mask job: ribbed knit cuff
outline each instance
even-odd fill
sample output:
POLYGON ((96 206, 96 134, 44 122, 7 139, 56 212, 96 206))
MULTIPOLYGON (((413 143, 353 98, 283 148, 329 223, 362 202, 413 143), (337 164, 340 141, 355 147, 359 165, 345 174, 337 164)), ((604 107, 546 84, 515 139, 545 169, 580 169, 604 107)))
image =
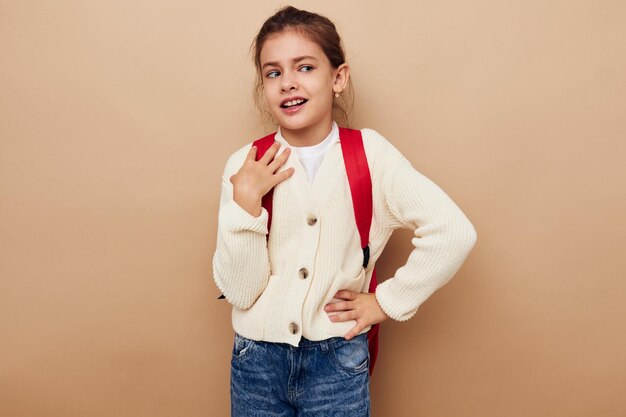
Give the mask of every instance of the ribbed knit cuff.
POLYGON ((406 321, 415 315, 418 309, 416 308, 406 311, 407 307, 397 302, 403 298, 398 292, 399 291, 394 285, 394 278, 390 278, 377 285, 375 293, 376 298, 383 311, 391 318, 397 321, 406 321))
POLYGON ((262 207, 261 209, 261 213, 258 217, 254 217, 233 200, 232 200, 220 207, 219 217, 219 221, 224 228, 232 232, 251 231, 266 235, 268 232, 267 226, 269 215, 266 209, 262 207))

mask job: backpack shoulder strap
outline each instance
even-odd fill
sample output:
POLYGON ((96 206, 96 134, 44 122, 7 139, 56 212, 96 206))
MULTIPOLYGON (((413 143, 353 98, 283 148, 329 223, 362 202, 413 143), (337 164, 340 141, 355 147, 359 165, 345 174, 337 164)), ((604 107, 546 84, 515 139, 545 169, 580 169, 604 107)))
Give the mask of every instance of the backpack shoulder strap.
MULTIPOLYGON (((340 135, 340 141, 351 192, 355 217, 360 236, 364 259, 363 267, 367 267, 369 260, 369 237, 373 212, 371 176, 363 143, 361 131, 339 127, 340 135)), ((372 376, 378 353, 378 339, 380 322, 372 326, 368 333, 368 348, 370 355, 369 375, 372 376)), ((374 293, 377 287, 376 268, 373 268, 368 293, 374 293)))
POLYGON ((339 128, 340 140, 347 176, 349 181, 352 198, 355 217, 361 240, 361 246, 364 252, 364 262, 363 266, 366 267, 369 260, 369 236, 371 227, 372 215, 372 187, 371 178, 363 143, 361 131, 353 129, 339 128))

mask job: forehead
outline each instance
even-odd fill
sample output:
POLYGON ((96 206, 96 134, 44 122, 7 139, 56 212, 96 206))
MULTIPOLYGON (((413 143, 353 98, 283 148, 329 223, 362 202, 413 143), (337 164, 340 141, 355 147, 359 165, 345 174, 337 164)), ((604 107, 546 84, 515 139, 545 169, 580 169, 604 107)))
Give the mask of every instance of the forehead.
POLYGON ((270 35, 263 44, 260 55, 260 62, 262 66, 266 62, 282 62, 286 63, 295 58, 307 55, 312 56, 320 60, 325 60, 326 56, 321 48, 316 42, 312 41, 295 30, 283 30, 285 31, 270 35))

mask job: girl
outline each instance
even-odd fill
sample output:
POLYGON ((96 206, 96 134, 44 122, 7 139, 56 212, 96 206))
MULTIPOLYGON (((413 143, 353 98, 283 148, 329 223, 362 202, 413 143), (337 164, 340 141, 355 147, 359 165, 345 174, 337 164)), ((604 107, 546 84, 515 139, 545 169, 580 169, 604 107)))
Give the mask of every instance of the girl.
POLYGON ((349 86, 350 71, 334 24, 323 16, 286 6, 266 21, 254 41, 254 58, 258 76, 258 90, 278 127, 273 145, 256 161, 257 149, 249 143, 229 157, 223 174, 216 251, 213 258, 214 280, 232 307, 232 322, 235 333, 231 364, 231 416, 370 416, 368 332, 373 326, 390 318, 401 322, 410 319, 425 300, 456 273, 474 245, 477 232, 456 204, 435 184, 416 170, 389 141, 372 129, 360 130, 372 182, 373 212, 369 243, 370 260, 365 268, 342 151, 340 133, 332 113, 349 86), (403 227, 414 230, 413 250, 404 266, 377 287, 374 293, 368 293, 372 269, 394 229, 403 227), (262 204, 262 198, 273 189, 273 217, 262 204))

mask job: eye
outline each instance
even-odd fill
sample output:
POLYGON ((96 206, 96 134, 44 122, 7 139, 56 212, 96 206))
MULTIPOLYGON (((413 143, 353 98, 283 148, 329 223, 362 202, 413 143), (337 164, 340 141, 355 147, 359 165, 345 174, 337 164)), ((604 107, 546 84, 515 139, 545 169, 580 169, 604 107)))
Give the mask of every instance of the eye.
POLYGON ((280 72, 276 70, 269 71, 266 75, 267 78, 275 78, 280 75, 280 72))
POLYGON ((313 66, 309 65, 304 65, 300 67, 299 70, 303 72, 309 72, 313 70, 314 68, 313 66))

